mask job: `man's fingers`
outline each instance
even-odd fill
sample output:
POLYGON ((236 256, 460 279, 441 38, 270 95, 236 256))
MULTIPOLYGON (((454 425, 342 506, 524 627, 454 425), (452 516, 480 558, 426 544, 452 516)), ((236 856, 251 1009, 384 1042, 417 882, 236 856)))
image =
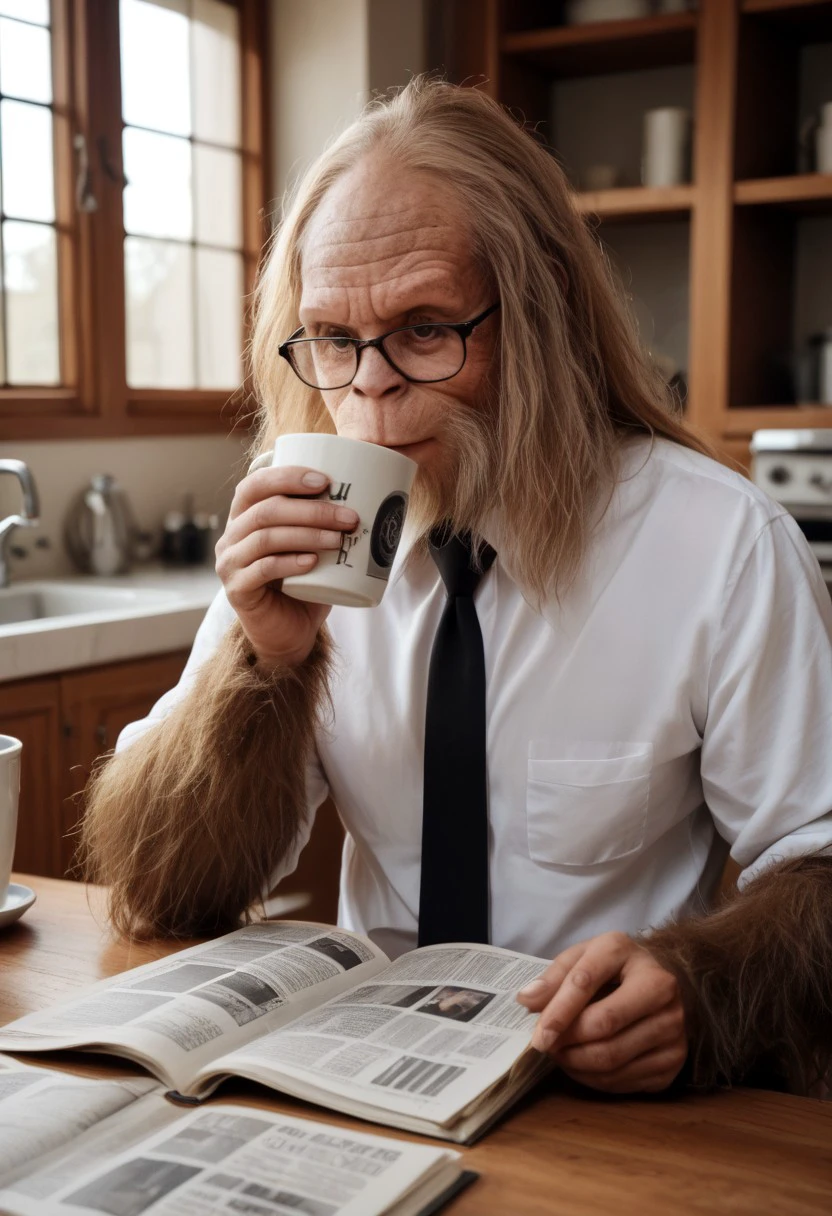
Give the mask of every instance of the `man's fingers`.
POLYGON ((643 966, 635 958, 626 968, 626 982, 622 982, 611 994, 588 1005, 578 1016, 561 1039, 562 1045, 609 1039, 633 1024, 669 1006, 678 997, 678 986, 674 977, 656 965, 652 959, 646 958, 643 966))
POLYGON ((545 1006, 559 988, 565 977, 584 952, 588 943, 582 942, 574 945, 559 954, 539 977, 526 986, 517 993, 516 999, 534 1013, 545 1006))
POLYGON ((533 1036, 532 1045, 543 1052, 550 1051, 560 1035, 568 1028, 601 988, 620 974, 623 964, 633 951, 633 942, 624 933, 607 933, 593 939, 588 943, 580 957, 569 970, 555 994, 543 1010, 533 1036))
POLYGON ((329 478, 315 470, 293 466, 263 468, 248 475, 238 485, 230 509, 229 518, 233 520, 256 503, 264 499, 278 495, 295 495, 314 496, 321 493, 329 483, 329 478))
POLYGON ((661 1047, 666 1047, 684 1042, 684 1017, 680 1005, 673 1004, 666 1009, 643 1018, 614 1036, 597 1041, 560 1046, 552 1054, 559 1065, 567 1070, 607 1075, 623 1067, 648 1052, 661 1047))
POLYGON ((681 1046, 661 1047, 649 1052, 621 1068, 605 1074, 563 1068, 564 1072, 576 1081, 588 1087, 605 1092, 618 1094, 644 1092, 657 1093, 667 1089, 681 1071, 687 1057, 687 1048, 681 1046))

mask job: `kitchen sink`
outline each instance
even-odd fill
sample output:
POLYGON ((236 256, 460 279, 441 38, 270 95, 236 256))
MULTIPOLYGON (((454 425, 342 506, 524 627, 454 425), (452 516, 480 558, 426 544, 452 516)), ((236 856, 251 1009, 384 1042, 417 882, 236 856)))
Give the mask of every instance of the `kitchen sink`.
POLYGON ((0 627, 53 618, 62 618, 104 613, 117 614, 164 605, 179 598, 175 593, 152 589, 89 586, 82 583, 55 583, 45 582, 21 584, 0 590, 0 627))

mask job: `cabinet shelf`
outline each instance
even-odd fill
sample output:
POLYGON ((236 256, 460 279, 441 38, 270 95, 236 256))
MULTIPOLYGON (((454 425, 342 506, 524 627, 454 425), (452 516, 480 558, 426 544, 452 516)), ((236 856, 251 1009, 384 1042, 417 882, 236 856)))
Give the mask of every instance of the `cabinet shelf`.
POLYGON ((768 206, 805 213, 832 214, 832 174, 812 174, 747 180, 734 183, 734 202, 743 206, 768 206))
POLYGON ((694 204, 695 188, 692 184, 661 188, 639 187, 580 192, 575 196, 578 209, 581 213, 595 215, 602 219, 611 219, 635 222, 648 219, 684 219, 689 215, 694 204))
POLYGON ((832 0, 742 0, 742 11, 748 13, 779 13, 788 14, 799 13, 803 11, 809 12, 832 8, 832 0))
POLYGON ((709 435, 726 458, 748 465, 748 441, 755 429, 832 428, 832 409, 808 401, 808 338, 828 325, 829 225, 832 221, 832 175, 798 173, 801 123, 827 99, 829 51, 824 44, 832 41, 832 0, 698 0, 696 11, 570 26, 557 23, 567 8, 562 2, 465 0, 464 38, 451 75, 461 81, 485 77, 488 92, 528 125, 580 182, 592 181, 591 168, 616 165, 622 182, 638 182, 640 117, 650 108, 676 106, 693 113, 693 184, 664 189, 629 186, 573 193, 573 206, 592 225, 626 287, 643 332, 688 372, 687 414, 692 426, 709 435))
POLYGON ((797 405, 733 407, 726 412, 725 436, 740 438, 749 438, 753 432, 760 429, 776 428, 812 429, 832 427, 832 407, 815 404, 801 404, 797 405))
POLYGON ((605 74, 621 71, 632 71, 694 62, 697 16, 694 11, 643 18, 592 23, 586 25, 551 27, 507 34, 500 41, 502 53, 518 57, 554 73, 560 78, 605 74))

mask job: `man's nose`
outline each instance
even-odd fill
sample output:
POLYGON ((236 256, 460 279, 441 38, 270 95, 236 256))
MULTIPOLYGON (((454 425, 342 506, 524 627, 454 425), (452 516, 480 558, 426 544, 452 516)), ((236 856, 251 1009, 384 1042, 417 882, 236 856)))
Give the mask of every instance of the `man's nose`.
POLYGON ((387 396, 403 391, 407 384, 406 379, 392 367, 377 348, 367 347, 362 350, 357 371, 351 386, 352 390, 362 395, 372 398, 387 396))

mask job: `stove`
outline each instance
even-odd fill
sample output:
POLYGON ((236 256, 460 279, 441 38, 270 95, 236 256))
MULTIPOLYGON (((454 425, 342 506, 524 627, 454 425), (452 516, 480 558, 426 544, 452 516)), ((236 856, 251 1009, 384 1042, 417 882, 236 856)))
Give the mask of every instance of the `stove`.
POLYGON ((755 431, 751 441, 752 461, 752 480, 788 510, 798 523, 820 563, 828 587, 832 595, 832 424, 829 428, 755 431))

